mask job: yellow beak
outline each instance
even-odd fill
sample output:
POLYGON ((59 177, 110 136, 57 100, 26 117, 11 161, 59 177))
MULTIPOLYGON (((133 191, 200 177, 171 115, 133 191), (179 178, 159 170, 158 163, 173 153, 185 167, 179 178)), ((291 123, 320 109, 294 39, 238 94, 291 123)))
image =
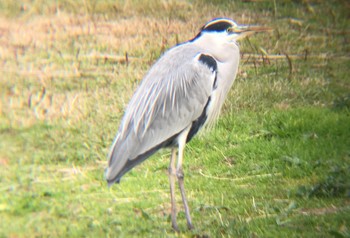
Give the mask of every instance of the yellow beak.
POLYGON ((233 27, 231 30, 231 32, 236 33, 238 33, 238 36, 234 39, 238 40, 242 39, 253 34, 257 32, 269 32, 273 31, 273 28, 261 26, 249 26, 241 25, 239 26, 233 27))

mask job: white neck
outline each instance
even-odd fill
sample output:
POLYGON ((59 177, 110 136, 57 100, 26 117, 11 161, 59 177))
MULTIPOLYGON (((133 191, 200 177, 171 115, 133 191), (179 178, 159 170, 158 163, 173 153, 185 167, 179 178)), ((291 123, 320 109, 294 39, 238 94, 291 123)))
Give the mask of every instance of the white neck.
POLYGON ((222 106, 225 100, 227 94, 232 85, 237 74, 240 56, 238 44, 234 39, 230 41, 228 36, 224 33, 212 33, 201 33, 203 34, 192 42, 192 43, 203 49, 203 53, 207 53, 213 56, 217 60, 218 66, 218 76, 217 74, 218 87, 213 92, 211 96, 212 101, 208 109, 208 119, 207 121, 209 125, 215 122, 217 117, 218 117, 222 106))
POLYGON ((227 36, 225 32, 221 33, 207 32, 203 32, 201 36, 196 39, 193 43, 194 44, 198 45, 199 47, 203 49, 210 54, 220 62, 224 63, 230 61, 234 58, 236 58, 232 55, 238 55, 239 57, 239 48, 237 42, 233 40, 229 41, 227 36))

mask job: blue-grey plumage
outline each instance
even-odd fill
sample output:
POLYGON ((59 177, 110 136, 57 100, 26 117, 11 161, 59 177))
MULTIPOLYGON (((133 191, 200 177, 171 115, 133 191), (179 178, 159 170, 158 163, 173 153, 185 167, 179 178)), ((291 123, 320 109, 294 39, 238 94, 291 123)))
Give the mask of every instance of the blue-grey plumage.
POLYGON ((111 183, 119 180, 122 175, 134 166, 141 162, 158 149, 175 144, 176 137, 174 137, 200 117, 204 109, 213 90, 216 73, 204 63, 199 60, 203 49, 188 44, 184 44, 170 50, 154 65, 141 83, 131 100, 127 108, 118 132, 117 138, 112 146, 107 174, 107 180, 111 183), (167 65, 167 67, 161 67, 158 65, 167 65))
POLYGON ((255 31, 265 31, 270 29, 266 28, 238 26, 232 19, 218 18, 207 23, 194 39, 169 49, 150 69, 135 92, 127 107, 109 154, 109 160, 105 175, 109 185, 119 181, 124 174, 160 149, 166 147, 173 147, 169 170, 172 205, 172 220, 173 228, 177 231, 174 189, 174 178, 177 177, 185 209, 186 217, 189 228, 192 228, 191 220, 184 190, 182 164, 184 146, 199 130, 203 125, 213 123, 218 116, 227 94, 233 83, 237 73, 240 55, 237 40, 255 31), (177 168, 175 165, 176 147, 178 148, 177 168))

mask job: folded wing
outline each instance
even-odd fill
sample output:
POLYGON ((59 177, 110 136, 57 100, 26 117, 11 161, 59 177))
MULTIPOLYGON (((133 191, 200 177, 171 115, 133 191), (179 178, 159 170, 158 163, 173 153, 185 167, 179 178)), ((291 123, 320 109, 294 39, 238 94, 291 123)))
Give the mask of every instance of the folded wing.
POLYGON ((177 137, 185 128, 191 127, 188 140, 192 138, 205 121, 207 108, 210 103, 210 96, 215 87, 217 68, 215 59, 211 55, 198 53, 194 50, 190 55, 187 49, 186 54, 181 54, 181 50, 186 50, 186 47, 177 47, 168 52, 154 65, 138 87, 127 108, 120 126, 118 133, 110 151, 109 158, 108 167, 106 171, 106 178, 109 184, 119 181, 122 176, 136 165, 140 163, 161 148, 171 146, 175 146, 177 137))

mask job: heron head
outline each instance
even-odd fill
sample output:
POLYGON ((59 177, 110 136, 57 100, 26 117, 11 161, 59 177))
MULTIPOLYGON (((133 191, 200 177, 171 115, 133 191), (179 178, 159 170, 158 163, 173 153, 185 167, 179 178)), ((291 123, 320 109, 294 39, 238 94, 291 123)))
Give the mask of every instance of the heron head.
POLYGON ((198 37, 203 34, 208 33, 219 35, 224 38, 228 40, 227 41, 231 42, 239 40, 251 35, 256 32, 261 32, 272 31, 272 28, 271 28, 260 26, 239 25, 235 22, 232 20, 228 18, 216 18, 209 22, 201 28, 201 30, 198 36, 196 37, 198 37))

